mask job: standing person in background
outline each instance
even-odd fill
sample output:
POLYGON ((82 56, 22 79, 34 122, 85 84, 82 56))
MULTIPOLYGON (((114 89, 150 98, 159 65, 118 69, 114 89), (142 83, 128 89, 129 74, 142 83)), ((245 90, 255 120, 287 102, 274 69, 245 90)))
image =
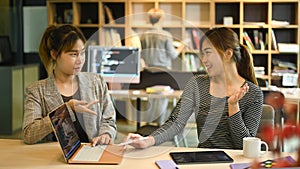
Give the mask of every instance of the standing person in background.
POLYGON ((257 84, 256 78, 254 72, 252 56, 245 45, 239 43, 239 39, 236 33, 232 30, 228 28, 216 28, 206 32, 200 41, 200 58, 206 68, 208 76, 194 75, 187 84, 180 99, 168 120, 158 129, 151 134, 148 138, 141 140, 140 134, 129 134, 126 139, 133 139, 131 145, 137 148, 145 148, 154 145, 158 145, 164 142, 172 139, 183 130, 190 116, 195 113, 199 143, 197 147, 212 148, 242 149, 243 141, 243 137, 252 137, 256 136, 261 117, 263 104, 263 94, 260 88, 257 84))
POLYGON ((23 125, 23 134, 24 142, 28 144, 55 140, 50 120, 46 115, 64 103, 73 111, 76 119, 74 123, 79 136, 82 142, 92 142, 93 145, 100 144, 112 144, 116 134, 116 114, 104 79, 100 75, 84 72, 80 72, 85 61, 85 46, 86 40, 83 34, 78 28, 71 25, 63 25, 61 26, 49 26, 45 31, 40 43, 39 54, 48 74, 48 78, 36 82, 28 86, 26 89, 25 109, 23 125))
MULTIPOLYGON (((159 24, 164 14, 164 10, 153 8, 148 11, 149 22, 152 24, 152 28, 143 33, 140 38, 142 50, 141 55, 142 61, 144 61, 145 65, 144 69, 147 69, 147 67, 158 68, 162 69, 162 71, 172 70, 172 61, 177 57, 180 52, 184 47, 183 44, 176 49, 173 44, 173 39, 172 34, 162 29, 159 24)), ((150 107, 147 114, 149 117, 150 122, 153 120, 159 124, 157 125, 161 125, 165 120, 166 114, 167 116, 168 99, 160 98, 162 99, 149 99, 149 103, 150 107)))
POLYGON ((148 13, 149 21, 153 27, 149 30, 143 33, 140 38, 141 40, 142 53, 141 55, 144 60, 146 64, 146 66, 153 67, 160 67, 168 69, 172 69, 172 60, 174 60, 178 55, 184 47, 184 45, 183 44, 176 49, 173 44, 173 39, 172 34, 164 30, 159 26, 159 22, 160 22, 164 14, 164 11, 160 9, 153 8, 148 11, 148 13))

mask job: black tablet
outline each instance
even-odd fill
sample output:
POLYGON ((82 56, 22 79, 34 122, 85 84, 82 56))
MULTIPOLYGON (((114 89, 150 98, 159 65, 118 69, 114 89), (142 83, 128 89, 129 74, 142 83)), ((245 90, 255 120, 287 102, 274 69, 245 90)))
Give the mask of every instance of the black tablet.
POLYGON ((196 163, 194 164, 205 163, 229 163, 233 162, 233 159, 227 154, 223 151, 197 151, 193 152, 170 152, 170 155, 173 160, 176 164, 185 164, 190 163, 188 164, 196 163))

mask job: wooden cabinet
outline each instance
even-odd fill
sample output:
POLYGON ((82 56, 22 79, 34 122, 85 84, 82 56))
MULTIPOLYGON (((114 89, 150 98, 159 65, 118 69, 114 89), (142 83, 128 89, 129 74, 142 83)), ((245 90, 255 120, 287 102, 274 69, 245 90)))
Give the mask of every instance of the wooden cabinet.
POLYGON ((225 26, 233 29, 238 35, 241 43, 246 44, 244 37, 246 32, 253 43, 252 52, 255 66, 260 68, 261 74, 257 75, 269 81, 269 84, 278 84, 273 79, 281 75, 281 72, 289 72, 297 74, 299 71, 299 49, 296 51, 287 51, 283 52, 278 49, 278 43, 296 44, 299 48, 299 0, 200 0, 138 0, 47 0, 48 12, 48 18, 49 24, 58 24, 71 23, 79 27, 89 40, 88 43, 99 44, 105 46, 127 46, 132 45, 132 37, 140 34, 151 27, 147 19, 147 11, 151 8, 155 7, 163 9, 165 13, 162 24, 162 28, 172 33, 175 40, 183 42, 187 46, 175 63, 174 69, 185 71, 196 70, 190 67, 195 60, 198 65, 196 69, 202 68, 198 62, 198 47, 196 41, 200 39, 204 32, 212 28, 225 26), (289 71, 279 70, 278 62, 288 67, 289 71), (224 24, 224 18, 230 19, 228 23, 224 24), (275 70, 280 73, 275 73, 275 70))

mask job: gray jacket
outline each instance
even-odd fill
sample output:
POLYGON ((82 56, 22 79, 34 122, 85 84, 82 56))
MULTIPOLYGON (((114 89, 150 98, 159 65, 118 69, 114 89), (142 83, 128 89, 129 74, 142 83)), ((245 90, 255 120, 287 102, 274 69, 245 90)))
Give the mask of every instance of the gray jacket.
MULTIPOLYGON (((51 141, 53 136, 52 134, 53 130, 49 118, 47 117, 48 113, 52 111, 62 104, 64 103, 62 97, 57 88, 53 74, 46 79, 35 82, 27 87, 25 93, 25 104, 23 127, 23 134, 24 142, 28 144, 33 144, 38 142, 51 141)), ((116 134, 116 114, 108 90, 107 86, 102 77, 96 74, 90 73, 82 72, 78 74, 80 94, 83 101, 90 102, 97 99, 99 100, 99 104, 95 104, 91 109, 97 112, 97 116, 84 113, 83 114, 84 127, 88 136, 89 140, 102 134, 107 133, 114 139, 116 134)))
POLYGON ((141 56, 144 60, 147 65, 149 66, 160 67, 164 67, 170 69, 171 69, 172 65, 172 60, 176 58, 178 54, 173 44, 173 39, 172 35, 168 32, 161 29, 155 28, 152 29, 145 32, 141 35, 141 43, 142 49, 141 56))

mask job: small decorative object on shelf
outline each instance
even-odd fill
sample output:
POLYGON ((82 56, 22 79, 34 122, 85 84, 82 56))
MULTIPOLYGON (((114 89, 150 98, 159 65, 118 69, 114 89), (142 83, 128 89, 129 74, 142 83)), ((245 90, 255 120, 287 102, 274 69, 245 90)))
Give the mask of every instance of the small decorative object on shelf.
POLYGON ((226 25, 233 25, 233 17, 229 16, 224 16, 223 19, 223 24, 226 25))
POLYGON ((71 9, 66 9, 64 12, 64 23, 71 24, 73 21, 73 10, 71 9))

